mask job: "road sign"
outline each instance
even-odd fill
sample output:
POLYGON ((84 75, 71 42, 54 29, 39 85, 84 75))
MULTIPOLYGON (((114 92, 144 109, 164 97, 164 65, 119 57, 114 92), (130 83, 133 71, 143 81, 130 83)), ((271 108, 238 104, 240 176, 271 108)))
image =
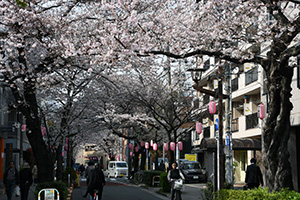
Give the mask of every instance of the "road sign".
POLYGON ((215 127, 217 131, 219 127, 219 122, 218 117, 215 121, 215 127))
POLYGON ((225 144, 226 146, 230 146, 230 139, 228 134, 226 134, 225 139, 225 144))

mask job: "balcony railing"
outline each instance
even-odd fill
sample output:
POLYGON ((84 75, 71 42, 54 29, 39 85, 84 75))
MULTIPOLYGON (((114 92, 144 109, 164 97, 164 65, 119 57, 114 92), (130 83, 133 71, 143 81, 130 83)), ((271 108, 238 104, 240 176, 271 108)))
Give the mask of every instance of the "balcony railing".
POLYGON ((236 132, 239 131, 239 118, 234 118, 236 119, 232 119, 232 132, 236 132))
POLYGON ((238 91, 238 78, 234 78, 232 81, 232 92, 236 91, 237 89, 238 91))
POLYGON ((245 73, 246 77, 245 81, 245 85, 247 85, 253 82, 258 80, 258 67, 256 67, 250 70, 245 73))
POLYGON ((246 119, 246 130, 250 129, 255 128, 258 126, 258 120, 257 113, 252 113, 254 114, 247 115, 245 119, 246 119))

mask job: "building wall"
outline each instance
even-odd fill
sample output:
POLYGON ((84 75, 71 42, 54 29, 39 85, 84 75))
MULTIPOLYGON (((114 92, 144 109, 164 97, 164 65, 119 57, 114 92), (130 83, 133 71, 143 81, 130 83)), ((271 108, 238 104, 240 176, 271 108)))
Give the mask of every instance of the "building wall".
POLYGON ((299 74, 297 71, 300 66, 299 65, 300 63, 298 59, 298 65, 299 66, 294 68, 294 75, 292 81, 292 94, 291 101, 293 105, 293 110, 292 108, 290 118, 291 126, 291 130, 289 144, 290 159, 292 174, 293 179, 294 189, 299 192, 300 190, 299 185, 300 187, 300 90, 298 87, 299 74))

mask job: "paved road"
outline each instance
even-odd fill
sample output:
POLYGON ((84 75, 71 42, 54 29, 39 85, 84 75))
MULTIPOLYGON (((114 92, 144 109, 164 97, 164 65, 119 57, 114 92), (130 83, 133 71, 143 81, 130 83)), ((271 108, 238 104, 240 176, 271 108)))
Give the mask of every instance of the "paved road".
MULTIPOLYGON (((103 199, 101 200, 120 200, 118 199, 127 200, 133 200, 131 199, 140 200, 151 200, 155 199, 160 200, 166 200, 170 199, 165 196, 156 193, 156 192, 143 188, 134 185, 130 185, 126 184, 126 185, 120 181, 116 181, 115 179, 111 180, 108 179, 103 191, 103 199)), ((85 181, 81 182, 81 186, 73 189, 72 198, 70 199, 75 200, 85 200, 89 198, 84 198, 82 197, 85 192, 87 188, 85 182, 83 182, 85 181)))
MULTIPOLYGON (((130 200, 134 199, 139 200, 155 200, 153 199, 162 200, 170 200, 170 194, 160 194, 156 192, 161 188, 148 188, 148 189, 131 184, 130 185, 126 179, 116 179, 112 178, 107 180, 107 184, 104 188, 103 195, 103 200, 120 200, 118 199, 126 200, 130 200)), ((184 191, 182 194, 182 200, 201 200, 201 192, 200 188, 204 186, 204 184, 186 184, 184 191)), ((82 197, 86 190, 85 179, 81 179, 81 186, 73 189, 72 200, 87 200, 82 197)))

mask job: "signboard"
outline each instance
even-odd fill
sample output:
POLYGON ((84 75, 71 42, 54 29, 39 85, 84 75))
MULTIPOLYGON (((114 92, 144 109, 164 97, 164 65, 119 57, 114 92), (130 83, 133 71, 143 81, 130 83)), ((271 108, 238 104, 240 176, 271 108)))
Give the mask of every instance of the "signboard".
POLYGON ((46 189, 45 192, 45 200, 54 200, 55 195, 54 194, 54 190, 52 189, 46 189))
POLYGON ((185 154, 185 159, 189 160, 190 161, 197 161, 197 154, 185 154))
POLYGON ((61 199, 59 197, 59 193, 57 189, 53 188, 46 188, 48 189, 43 189, 39 191, 38 196, 38 200, 41 200, 41 195, 43 191, 44 193, 44 198, 42 199, 47 200, 57 200, 61 199), (55 198, 55 194, 56 192, 56 197, 58 198, 55 198))
POLYGON ((225 144, 226 146, 230 146, 230 139, 228 134, 226 134, 225 139, 225 144))
POLYGON ((218 130, 219 128, 219 122, 218 117, 215 121, 215 129, 218 130))

